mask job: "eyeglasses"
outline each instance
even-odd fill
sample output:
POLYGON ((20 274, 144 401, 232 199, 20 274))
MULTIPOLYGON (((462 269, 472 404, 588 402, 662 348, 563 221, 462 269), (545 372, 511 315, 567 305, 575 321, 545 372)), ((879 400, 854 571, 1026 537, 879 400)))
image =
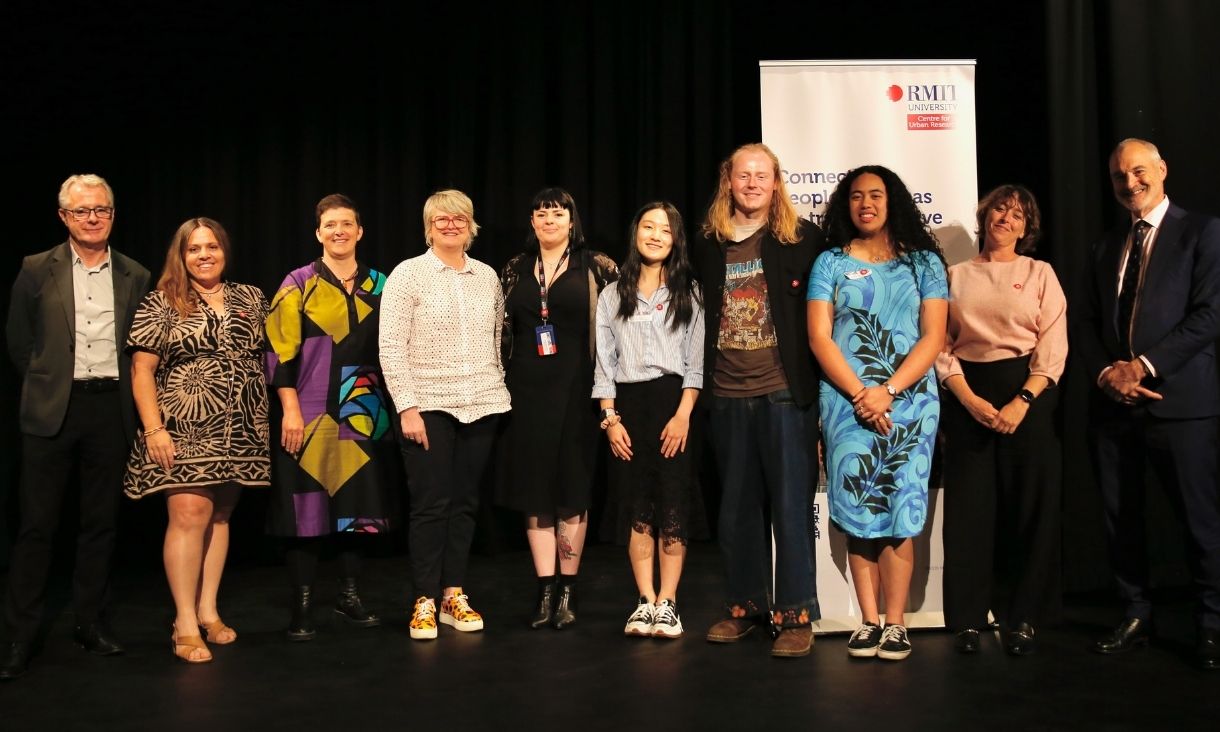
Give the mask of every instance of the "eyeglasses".
POLYGON ((99 206, 101 207, 66 209, 59 209, 68 214, 75 220, 79 221, 88 219, 91 215, 95 215, 100 219, 109 219, 113 217, 115 209, 110 206, 99 206))
POLYGON ((464 229, 468 226, 469 220, 466 216, 445 216, 435 216, 430 220, 434 228, 441 229, 452 227, 458 229, 464 229))

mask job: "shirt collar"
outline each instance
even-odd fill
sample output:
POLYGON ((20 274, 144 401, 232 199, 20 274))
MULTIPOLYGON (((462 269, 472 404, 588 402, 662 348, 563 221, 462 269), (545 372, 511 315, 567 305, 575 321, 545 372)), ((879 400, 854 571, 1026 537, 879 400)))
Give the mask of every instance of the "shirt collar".
POLYGON ((72 256, 72 266, 79 266, 87 271, 101 271, 110 267, 110 253, 109 246, 107 246, 104 258, 97 266, 92 269, 86 267, 74 244, 70 239, 69 246, 72 256))
POLYGON ((431 265, 435 270, 440 271, 447 269, 452 269, 456 272, 461 273, 467 273, 471 272, 471 259, 464 253, 464 263, 461 269, 452 268, 441 260, 430 246, 425 256, 432 258, 431 265))
POLYGON ((1132 225, 1141 219, 1158 231, 1167 212, 1169 205, 1169 199, 1166 195, 1160 203, 1156 206, 1146 215, 1142 217, 1132 213, 1132 225))

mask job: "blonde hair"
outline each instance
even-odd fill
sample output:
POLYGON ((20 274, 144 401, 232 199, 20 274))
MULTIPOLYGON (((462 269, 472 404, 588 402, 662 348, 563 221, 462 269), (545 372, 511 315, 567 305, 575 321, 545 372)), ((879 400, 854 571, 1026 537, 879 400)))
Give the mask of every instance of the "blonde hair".
POLYGON ((778 158, 770 148, 762 143, 749 143, 739 147, 720 164, 718 189, 708 210, 701 229, 704 236, 714 236, 719 242, 732 241, 735 231, 732 216, 734 212, 734 202, 732 197, 731 178, 734 162, 737 156, 744 153, 760 152, 766 155, 772 163, 775 185, 768 213, 767 226, 774 237, 782 244, 794 244, 800 239, 797 232, 799 217, 791 201, 782 177, 778 158))
POLYGON ((225 269, 230 263, 230 242, 227 234, 219 222, 205 217, 198 217, 186 220, 174 234, 171 240, 162 272, 157 283, 156 289, 164 293, 173 308, 184 318, 193 313, 198 307, 199 298, 190 284, 190 277, 185 265, 185 251, 190 238, 195 231, 201 228, 207 228, 213 233, 225 256, 225 269))
POLYGON ((470 236, 463 250, 469 249, 479 230, 479 226, 474 218, 474 208, 472 200, 464 193, 455 189, 446 189, 435 192, 425 202, 423 209, 423 221, 425 242, 429 248, 433 245, 429 237, 432 227, 431 219, 438 214, 462 215, 468 219, 468 229, 470 236))

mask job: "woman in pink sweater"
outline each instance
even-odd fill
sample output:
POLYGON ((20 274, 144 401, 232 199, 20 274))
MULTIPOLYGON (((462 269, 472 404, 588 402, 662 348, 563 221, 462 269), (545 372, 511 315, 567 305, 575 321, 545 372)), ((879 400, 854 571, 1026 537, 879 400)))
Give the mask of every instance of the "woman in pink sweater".
POLYGON ((952 396, 944 398, 942 424, 945 446, 944 510, 945 606, 947 624, 957 632, 956 649, 964 654, 978 652, 979 629, 986 626, 989 609, 1005 624, 1004 647, 1011 655, 1026 655, 1036 650, 1035 626, 1058 611, 1059 591, 1061 453, 1054 421, 1056 384, 1062 374, 1067 353, 1066 300, 1051 265, 1028 257, 1040 232, 1040 216, 1034 196, 1021 185, 1003 185, 987 194, 976 209, 981 254, 949 268, 950 297, 946 348, 936 361, 937 378, 952 396), (993 608, 993 568, 997 528, 1002 538, 1004 564, 1012 568, 1008 607, 993 608))

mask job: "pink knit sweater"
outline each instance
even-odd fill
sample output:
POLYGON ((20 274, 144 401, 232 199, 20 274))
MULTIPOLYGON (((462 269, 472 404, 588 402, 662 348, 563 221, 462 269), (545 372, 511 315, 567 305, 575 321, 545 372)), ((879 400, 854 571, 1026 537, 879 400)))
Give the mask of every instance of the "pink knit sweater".
POLYGON ((971 362, 990 362, 1032 354, 1029 368, 1031 374, 1042 375, 1055 384, 1062 374, 1068 349, 1066 309, 1066 299, 1055 273, 1049 264, 1020 255, 1014 262, 997 262, 972 260, 954 265, 947 270, 950 286, 948 326, 945 350, 938 357, 935 364, 938 382, 962 372, 959 359, 971 362))

